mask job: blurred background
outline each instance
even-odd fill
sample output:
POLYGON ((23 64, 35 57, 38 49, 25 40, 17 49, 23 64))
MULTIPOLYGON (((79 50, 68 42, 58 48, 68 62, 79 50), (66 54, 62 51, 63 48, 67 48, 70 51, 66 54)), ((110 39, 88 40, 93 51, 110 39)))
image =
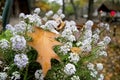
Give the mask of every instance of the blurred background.
POLYGON ((0 0, 0 25, 4 25, 3 26, 4 29, 5 25, 9 23, 13 25, 17 23, 19 21, 18 17, 20 13, 22 13, 29 14, 34 12, 32 11, 36 8, 40 8, 41 10, 40 16, 43 16, 47 11, 52 10, 55 12, 59 9, 61 8, 63 12, 66 16, 65 19, 69 20, 73 20, 76 21, 77 25, 83 25, 88 19, 93 20, 95 24, 102 22, 107 23, 109 23, 110 27, 110 35, 112 40, 108 48, 108 54, 107 58, 102 59, 102 61, 104 64, 105 69, 103 71, 106 77, 105 76, 105 80, 120 80, 120 0, 0 0))

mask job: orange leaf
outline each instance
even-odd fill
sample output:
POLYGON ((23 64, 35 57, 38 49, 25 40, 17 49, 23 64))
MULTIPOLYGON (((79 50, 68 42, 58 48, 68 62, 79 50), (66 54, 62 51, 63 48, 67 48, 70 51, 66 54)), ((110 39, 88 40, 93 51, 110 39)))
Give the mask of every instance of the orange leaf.
POLYGON ((82 50, 80 48, 76 47, 72 47, 70 50, 74 53, 78 53, 82 50))
POLYGON ((28 35, 32 37, 33 41, 27 43, 31 46, 38 52, 37 61, 38 62, 41 64, 43 72, 44 77, 45 77, 49 69, 51 69, 51 59, 55 59, 59 61, 60 61, 60 59, 58 55, 53 51, 53 47, 56 45, 60 45, 62 44, 54 39, 54 38, 59 36, 60 35, 47 31, 46 31, 40 28, 36 27, 34 28, 35 32, 31 33, 28 33, 28 35))

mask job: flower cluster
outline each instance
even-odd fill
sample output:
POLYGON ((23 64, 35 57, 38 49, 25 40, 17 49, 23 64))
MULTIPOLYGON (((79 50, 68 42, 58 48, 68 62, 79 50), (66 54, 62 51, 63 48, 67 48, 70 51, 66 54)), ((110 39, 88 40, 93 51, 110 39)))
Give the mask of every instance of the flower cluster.
POLYGON ((24 66, 25 68, 28 63, 28 59, 26 55, 24 54, 16 54, 14 60, 15 65, 16 64, 18 68, 22 69, 24 66))
MULTIPOLYGON (((104 68, 102 63, 94 63, 93 61, 98 59, 100 57, 106 57, 107 55, 107 51, 106 53, 107 46, 110 42, 111 41, 110 37, 106 34, 106 35, 101 37, 102 32, 106 30, 109 31, 109 24, 105 23, 99 23, 95 29, 93 29, 94 23, 93 21, 89 20, 83 25, 82 29, 79 29, 75 21, 71 20, 72 21, 64 20, 66 21, 61 20, 66 16, 62 14, 62 10, 60 8, 55 14, 53 11, 49 11, 42 17, 38 16, 41 10, 38 8, 36 8, 33 14, 26 15, 22 12, 19 16, 20 20, 19 23, 13 26, 9 24, 7 25, 6 26, 6 31, 1 34, 0 37, 0 50, 5 59, 3 63, 2 61, 1 64, 7 63, 3 66, 6 67, 10 67, 6 70, 1 70, 0 73, 0 79, 4 80, 6 79, 19 80, 17 79, 25 80, 29 79, 34 80, 62 80, 104 80, 104 76, 101 72, 104 68), (36 27, 46 31, 49 31, 60 36, 54 39, 61 43, 62 43, 62 45, 54 46, 53 50, 60 58, 60 62, 59 62, 55 60, 51 60, 51 69, 47 72, 46 77, 43 73, 43 67, 39 64, 36 61, 37 52, 35 49, 28 45, 29 42, 31 38, 29 37, 28 32, 32 33, 33 31, 34 33, 34 27, 36 27), (9 73, 5 73, 5 71, 7 72, 9 73)), ((41 45, 42 48, 42 44, 37 44, 41 45)), ((47 44, 46 47, 47 49, 47 44)), ((40 57, 42 56, 37 56, 40 57)))

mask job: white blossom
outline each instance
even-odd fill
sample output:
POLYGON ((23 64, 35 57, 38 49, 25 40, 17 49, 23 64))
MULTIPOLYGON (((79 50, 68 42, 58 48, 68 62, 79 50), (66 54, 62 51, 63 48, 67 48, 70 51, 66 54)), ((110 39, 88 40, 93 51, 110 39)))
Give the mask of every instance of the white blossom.
POLYGON ((65 18, 65 16, 66 15, 62 14, 60 15, 61 19, 65 18))
POLYGON ((110 43, 111 39, 109 36, 105 36, 103 40, 105 44, 106 45, 110 43))
POLYGON ((31 15, 33 16, 34 20, 34 21, 35 26, 39 26, 38 27, 42 25, 42 21, 40 17, 36 14, 31 15))
POLYGON ((103 64, 101 63, 97 63, 96 66, 97 66, 97 70, 102 70, 103 68, 103 64))
POLYGON ((58 17, 59 19, 59 15, 58 14, 54 14, 52 18, 56 20, 58 17))
POLYGON ((5 39, 1 39, 0 42, 0 48, 6 50, 4 49, 8 49, 10 46, 10 42, 9 41, 5 39))
POLYGON ((26 67, 26 66, 28 63, 28 59, 27 55, 23 54, 16 54, 14 58, 14 62, 17 66, 17 67, 21 69, 25 67, 26 67))
POLYGON ((48 18, 49 17, 53 15, 53 11, 51 10, 49 11, 45 14, 48 18))
POLYGON ((105 51, 98 51, 98 55, 107 57, 107 52, 105 51))
POLYGON ((95 31, 92 32, 95 34, 100 34, 101 31, 97 28, 96 27, 95 31))
POLYGON ((65 21, 66 25, 62 33, 62 37, 63 37, 68 40, 72 42, 75 41, 76 41, 76 39, 74 33, 74 32, 78 32, 78 30, 75 24, 77 24, 73 21, 68 22, 70 21, 65 21))
POLYGON ((77 63, 80 59, 79 55, 76 53, 70 53, 70 56, 68 57, 70 60, 70 62, 77 63))
POLYGON ((99 35, 97 34, 93 34, 95 35, 92 35, 93 42, 96 43, 97 43, 99 39, 99 35))
POLYGON ((65 64, 64 71, 67 75, 70 75, 75 74, 76 70, 75 66, 73 64, 69 63, 66 65, 65 64))
POLYGON ((65 29, 69 29, 72 33, 77 32, 78 32, 78 31, 75 21, 65 21, 65 25, 66 23, 65 28, 65 29))
POLYGON ((100 47, 102 48, 100 49, 105 49, 106 47, 104 41, 101 41, 96 44, 100 47))
POLYGON ((79 41, 75 44, 78 46, 82 46, 82 42, 80 41, 79 41))
POLYGON ((48 30, 50 30, 54 28, 57 28, 58 24, 59 25, 56 21, 52 20, 50 20, 46 22, 45 25, 46 26, 48 30))
POLYGON ((75 74, 72 78, 71 76, 71 80, 80 80, 79 76, 75 76, 75 74))
POLYGON ((19 16, 19 18, 24 18, 25 16, 25 14, 24 13, 20 13, 19 16))
POLYGON ((11 80, 17 80, 21 78, 20 75, 21 74, 17 71, 13 72, 12 75, 11 80))
POLYGON ((69 52, 72 47, 72 43, 70 42, 65 43, 63 46, 60 47, 60 52, 63 52, 64 55, 68 53, 68 50, 69 52))
POLYGON ((40 12, 40 8, 36 8, 34 11, 34 13, 39 14, 40 12))
POLYGON ((89 63, 88 62, 87 67, 89 70, 94 70, 94 67, 95 65, 91 63, 89 63))
POLYGON ((4 67, 3 71, 5 71, 9 70, 10 67, 4 67))
POLYGON ((62 9, 59 9, 57 12, 58 15, 61 15, 62 13, 62 9))
POLYGON ((89 38, 87 39, 82 42, 82 46, 79 47, 83 50, 82 51, 90 52, 92 48, 91 43, 92 39, 91 41, 91 38, 89 38))
POLYGON ((6 26, 6 30, 10 30, 12 32, 16 31, 15 30, 15 29, 11 24, 7 24, 6 26))
POLYGON ((97 25, 100 27, 104 27, 104 23, 102 22, 97 25))
POLYGON ((90 30, 86 30, 84 33, 84 39, 87 39, 92 37, 92 31, 90 30))
POLYGON ((97 79, 100 80, 104 80, 104 75, 102 74, 99 75, 101 76, 97 79))
POLYGON ((42 20, 46 22, 48 19, 47 17, 43 17, 42 20))
POLYGON ((26 27, 27 25, 24 21, 20 21, 19 23, 14 26, 15 30, 15 32, 20 33, 24 33, 26 31, 26 27))
POLYGON ((34 74, 36 79, 39 80, 44 80, 44 76, 43 75, 42 70, 36 70, 35 74, 34 74))
POLYGON ((34 14, 32 15, 27 15, 26 14, 25 19, 28 19, 30 24, 34 24, 36 26, 41 26, 42 25, 42 21, 40 17, 41 16, 36 15, 38 14, 34 14))
POLYGON ((96 77, 98 73, 95 69, 94 71, 91 71, 90 74, 92 77, 96 77))
POLYGON ((46 22, 44 28, 48 30, 57 34, 58 34, 60 33, 56 30, 54 29, 57 28, 58 24, 59 25, 56 21, 52 20, 50 20, 46 22))
POLYGON ((94 21, 88 20, 85 24, 85 29, 90 30, 92 27, 94 23, 92 22, 94 21))
POLYGON ((103 24, 105 25, 105 28, 108 32, 110 30, 109 26, 111 26, 107 23, 103 24))
POLYGON ((8 75, 7 74, 6 72, 0 72, 0 80, 6 80, 8 75))
POLYGON ((10 39, 12 43, 12 49, 15 51, 24 51, 26 48, 26 41, 24 37, 22 36, 16 35, 12 37, 10 38, 12 39, 10 39))

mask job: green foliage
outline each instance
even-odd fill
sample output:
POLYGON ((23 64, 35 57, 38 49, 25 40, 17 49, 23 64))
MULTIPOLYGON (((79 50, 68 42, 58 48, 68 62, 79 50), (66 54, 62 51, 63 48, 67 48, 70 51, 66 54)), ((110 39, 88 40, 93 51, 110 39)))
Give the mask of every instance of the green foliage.
POLYGON ((2 39, 11 40, 9 39, 13 36, 11 32, 12 31, 7 30, 3 32, 2 32, 0 36, 0 40, 2 39))
POLYGON ((66 14, 70 15, 74 14, 74 10, 73 9, 72 4, 67 4, 65 10, 66 14))
POLYGON ((50 5, 52 11, 55 13, 56 13, 59 8, 60 10, 61 5, 60 7, 60 4, 59 4, 54 1, 53 2, 48 4, 50 5))

